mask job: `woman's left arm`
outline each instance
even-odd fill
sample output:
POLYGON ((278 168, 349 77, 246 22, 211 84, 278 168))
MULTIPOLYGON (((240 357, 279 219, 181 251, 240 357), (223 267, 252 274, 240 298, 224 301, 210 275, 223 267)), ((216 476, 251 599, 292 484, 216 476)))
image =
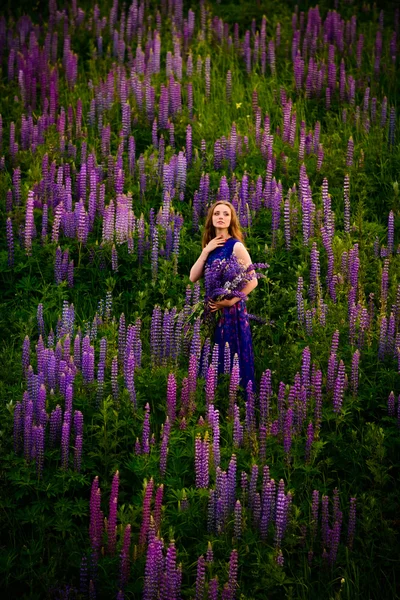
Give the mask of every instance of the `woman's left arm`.
MULTIPOLYGON (((237 241, 233 248, 233 253, 237 257, 238 261, 242 263, 246 268, 252 263, 251 258, 247 250, 243 244, 237 241)), ((250 292, 256 288, 258 284, 258 280, 254 270, 249 272, 253 277, 246 285, 241 291, 248 296, 250 292)), ((239 301, 241 298, 235 297, 230 300, 232 306, 239 301)))

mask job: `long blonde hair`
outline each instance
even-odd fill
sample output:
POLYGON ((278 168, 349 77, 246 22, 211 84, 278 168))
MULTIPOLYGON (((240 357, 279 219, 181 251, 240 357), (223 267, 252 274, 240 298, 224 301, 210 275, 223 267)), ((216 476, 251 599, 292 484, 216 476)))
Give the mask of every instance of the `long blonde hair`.
POLYGON ((231 211, 231 219, 230 224, 228 230, 229 235, 235 238, 243 243, 244 239, 243 235, 237 215, 235 208, 230 202, 222 201, 215 201, 210 207, 207 214, 202 240, 202 249, 216 236, 215 228, 212 222, 213 213, 216 206, 221 205, 225 205, 229 207, 231 211))

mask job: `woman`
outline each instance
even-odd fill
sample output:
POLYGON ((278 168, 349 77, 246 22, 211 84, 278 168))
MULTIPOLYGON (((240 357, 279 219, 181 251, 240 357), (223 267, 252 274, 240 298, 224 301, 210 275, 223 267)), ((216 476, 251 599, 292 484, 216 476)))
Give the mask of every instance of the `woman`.
MULTIPOLYGON (((211 266, 215 259, 228 259, 233 253, 246 268, 252 263, 249 253, 243 243, 243 237, 234 206, 227 202, 217 201, 209 209, 206 219, 202 242, 202 253, 190 271, 190 282, 195 282, 204 275, 204 269, 211 266)), ((254 358, 251 333, 245 301, 237 297, 216 301, 210 300, 209 305, 211 313, 221 309, 222 313, 216 327, 214 342, 218 344, 219 350, 219 360, 218 373, 224 373, 224 349, 227 341, 229 344, 231 359, 238 353, 241 380, 240 385, 246 389, 248 381, 252 381, 254 390, 254 358)), ((257 279, 253 271, 254 276, 241 291, 247 295, 257 286, 257 279)))

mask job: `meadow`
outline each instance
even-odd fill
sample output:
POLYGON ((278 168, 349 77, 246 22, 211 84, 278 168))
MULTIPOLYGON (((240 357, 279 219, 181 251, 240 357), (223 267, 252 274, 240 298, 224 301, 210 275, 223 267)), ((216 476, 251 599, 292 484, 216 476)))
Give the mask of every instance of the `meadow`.
POLYGON ((399 64, 400 10, 395 5, 352 1, 305 3, 150 0, 50 3, 21 3, 0 15, 0 337, 0 586, 3 598, 216 600, 400 598, 400 201, 399 64), (256 385, 241 388, 235 357, 226 352, 224 375, 216 376, 218 360, 209 327, 203 321, 204 282, 190 283, 189 272, 201 252, 201 238, 208 206, 220 199, 235 205, 252 262, 269 264, 248 300, 255 356, 256 385))

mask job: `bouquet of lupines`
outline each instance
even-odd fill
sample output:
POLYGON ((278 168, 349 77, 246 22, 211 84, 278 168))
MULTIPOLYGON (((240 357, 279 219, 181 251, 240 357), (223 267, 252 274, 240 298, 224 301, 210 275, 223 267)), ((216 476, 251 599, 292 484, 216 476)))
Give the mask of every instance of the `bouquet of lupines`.
MULTIPOLYGON (((210 300, 218 301, 225 299, 239 298, 245 301, 247 300, 247 296, 243 291, 248 282, 255 278, 266 278, 265 274, 256 272, 256 269, 266 269, 270 266, 266 263, 252 263, 246 267, 238 259, 233 253, 229 258, 219 259, 215 259, 211 265, 206 265, 204 274, 205 286, 205 295, 204 300, 194 304, 188 321, 193 322, 198 318, 202 318, 203 322, 211 327, 216 324, 208 304, 210 300)), ((265 321, 253 315, 249 315, 249 317, 264 323, 265 321)))

